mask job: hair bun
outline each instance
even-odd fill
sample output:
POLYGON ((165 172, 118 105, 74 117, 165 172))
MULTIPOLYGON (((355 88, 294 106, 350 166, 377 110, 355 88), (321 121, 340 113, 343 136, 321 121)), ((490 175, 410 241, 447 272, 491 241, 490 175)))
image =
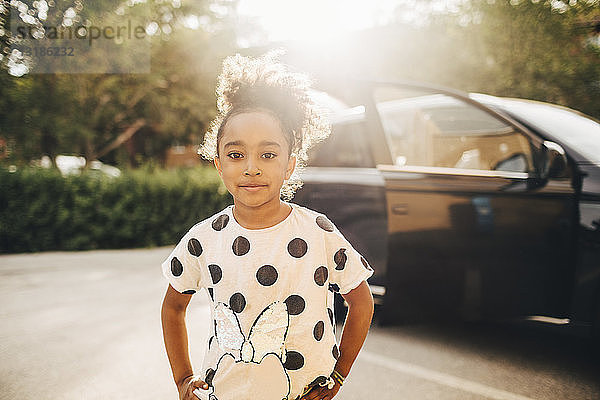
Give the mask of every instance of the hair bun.
POLYGON ((300 102, 304 100, 304 96, 312 83, 306 74, 290 72, 286 66, 278 61, 279 56, 285 52, 281 49, 271 51, 260 57, 254 59, 237 54, 226 58, 223 62, 223 70, 218 79, 216 92, 218 112, 225 114, 237 106, 243 106, 255 102, 266 92, 274 93, 278 90, 288 92, 284 94, 294 96, 296 101, 300 102))

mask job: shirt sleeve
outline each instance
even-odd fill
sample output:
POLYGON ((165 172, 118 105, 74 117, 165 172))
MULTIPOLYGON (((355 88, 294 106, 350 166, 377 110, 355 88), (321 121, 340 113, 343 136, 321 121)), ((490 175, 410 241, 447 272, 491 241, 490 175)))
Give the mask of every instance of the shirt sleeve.
POLYGON ((205 284, 202 275, 202 266, 204 263, 203 251, 202 246, 199 240, 193 236, 191 228, 183 237, 165 260, 161 263, 162 271, 164 276, 174 289, 181 293, 193 294, 200 290, 205 284))
POLYGON ((374 270, 367 261, 350 243, 330 220, 323 216, 321 216, 322 225, 327 228, 324 233, 325 237, 325 244, 327 256, 327 266, 330 273, 330 285, 332 285, 334 291, 339 291, 340 294, 346 294, 359 285, 364 279, 365 281, 374 274, 374 270))

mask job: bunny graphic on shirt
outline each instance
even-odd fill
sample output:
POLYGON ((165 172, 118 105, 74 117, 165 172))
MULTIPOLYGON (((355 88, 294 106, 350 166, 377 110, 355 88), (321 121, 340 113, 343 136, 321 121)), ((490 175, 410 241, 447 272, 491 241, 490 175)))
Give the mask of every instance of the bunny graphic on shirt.
POLYGON ((285 351, 284 347, 289 325, 289 317, 286 302, 276 301, 265 308, 256 319, 251 328, 247 339, 244 335, 237 316, 228 305, 220 302, 215 306, 215 327, 218 346, 225 352, 218 361, 211 383, 209 399, 214 400, 253 399, 276 400, 288 399, 290 391, 290 379, 284 366, 285 360, 285 351), (251 391, 243 383, 252 382, 251 391))

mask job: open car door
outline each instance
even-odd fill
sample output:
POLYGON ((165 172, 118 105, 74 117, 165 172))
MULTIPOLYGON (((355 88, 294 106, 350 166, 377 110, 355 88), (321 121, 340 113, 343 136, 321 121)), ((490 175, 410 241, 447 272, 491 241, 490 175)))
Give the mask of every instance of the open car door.
POLYGON ((445 317, 479 318, 484 316, 507 317, 522 315, 566 315, 571 286, 570 245, 574 196, 569 179, 543 181, 540 174, 544 142, 515 122, 458 93, 415 86, 378 84, 372 87, 372 100, 366 111, 372 129, 383 130, 393 162, 376 165, 385 182, 388 223, 388 259, 383 321, 410 321, 434 316, 445 317))

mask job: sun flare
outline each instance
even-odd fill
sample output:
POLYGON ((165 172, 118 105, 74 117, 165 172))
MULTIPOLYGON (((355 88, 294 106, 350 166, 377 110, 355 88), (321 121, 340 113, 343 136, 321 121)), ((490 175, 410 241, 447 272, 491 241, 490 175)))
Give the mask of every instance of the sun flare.
POLYGON ((314 42, 330 41, 342 37, 350 32, 368 28, 377 25, 388 23, 393 16, 396 6, 396 2, 388 0, 368 1, 360 0, 337 1, 331 0, 276 1, 258 0, 243 0, 239 2, 238 11, 239 15, 254 19, 265 30, 269 41, 275 41, 292 40, 314 42))

